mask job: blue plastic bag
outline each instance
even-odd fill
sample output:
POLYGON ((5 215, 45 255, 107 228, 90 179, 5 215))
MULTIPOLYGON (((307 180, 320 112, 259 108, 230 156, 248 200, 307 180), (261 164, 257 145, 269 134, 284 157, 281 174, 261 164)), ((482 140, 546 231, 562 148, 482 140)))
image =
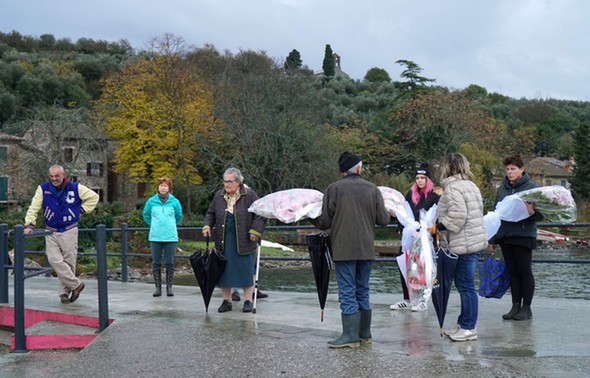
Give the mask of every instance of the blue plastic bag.
POLYGON ((510 286, 510 274, 507 268, 506 263, 503 259, 495 259, 492 255, 483 261, 479 266, 479 276, 480 278, 479 295, 486 298, 501 298, 506 292, 510 286))

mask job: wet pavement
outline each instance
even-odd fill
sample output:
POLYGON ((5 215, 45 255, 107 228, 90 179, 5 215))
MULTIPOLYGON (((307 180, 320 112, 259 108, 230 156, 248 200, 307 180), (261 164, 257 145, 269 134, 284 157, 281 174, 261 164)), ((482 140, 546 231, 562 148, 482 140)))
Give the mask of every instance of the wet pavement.
MULTIPOLYGON (((152 298, 153 284, 109 282, 109 317, 115 321, 83 350, 58 350, 11 353, 0 356, 0 377, 159 377, 165 375, 172 377, 391 377, 402 376, 425 377, 590 377, 589 319, 590 301, 581 299, 560 299, 536 297, 533 304, 534 320, 519 322, 502 320, 501 315, 510 308, 510 295, 500 299, 479 299, 478 341, 456 342, 440 336, 438 322, 433 307, 422 313, 389 311, 389 304, 399 299, 397 294, 372 294, 373 316, 373 344, 353 350, 328 349, 325 342, 340 335, 341 327, 337 295, 329 294, 324 322, 321 322, 317 294, 268 291, 269 297, 258 301, 256 314, 241 313, 242 302, 235 302, 233 311, 221 314, 216 311, 221 301, 220 292, 216 290, 207 315, 197 287, 175 286, 175 297, 152 298)), ((62 305, 56 293, 56 278, 34 277, 25 282, 26 308, 98 316, 96 280, 85 280, 86 288, 76 303, 62 305)), ((78 326, 41 324, 27 329, 26 333, 82 333, 96 331, 78 326)), ((452 291, 445 325, 450 328, 455 322, 460 308, 458 294, 452 291)), ((10 298, 12 304, 13 297, 11 285, 10 298)))

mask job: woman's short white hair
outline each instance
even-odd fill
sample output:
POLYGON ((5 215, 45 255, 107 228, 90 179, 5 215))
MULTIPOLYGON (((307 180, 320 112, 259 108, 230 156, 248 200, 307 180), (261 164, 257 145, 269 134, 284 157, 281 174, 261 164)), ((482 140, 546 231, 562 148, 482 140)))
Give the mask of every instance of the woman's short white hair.
POLYGON ((242 184, 244 180, 244 178, 240 170, 234 167, 229 167, 231 168, 226 169, 224 173, 224 177, 226 175, 230 175, 230 174, 234 176, 235 180, 242 184))

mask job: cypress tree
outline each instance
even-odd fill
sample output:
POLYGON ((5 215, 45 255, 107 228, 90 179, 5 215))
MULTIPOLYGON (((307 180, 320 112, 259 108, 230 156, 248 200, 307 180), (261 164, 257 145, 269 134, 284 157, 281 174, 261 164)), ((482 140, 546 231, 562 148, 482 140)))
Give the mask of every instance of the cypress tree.
POLYGON ((325 50, 325 55, 323 61, 322 67, 324 75, 327 77, 333 77, 335 74, 335 60, 331 46, 327 43, 325 50))
POLYGON ((288 56, 284 64, 284 68, 287 70, 297 69, 301 67, 302 66, 302 62, 300 54, 297 49, 293 49, 288 56))

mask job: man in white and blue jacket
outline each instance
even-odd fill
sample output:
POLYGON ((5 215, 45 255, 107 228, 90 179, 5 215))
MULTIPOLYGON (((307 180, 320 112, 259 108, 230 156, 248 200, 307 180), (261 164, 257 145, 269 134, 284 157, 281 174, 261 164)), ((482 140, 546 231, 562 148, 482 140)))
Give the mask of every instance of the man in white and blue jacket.
POLYGON ((25 217, 25 233, 33 232, 39 210, 43 209, 43 217, 46 230, 53 232, 45 237, 46 245, 46 254, 50 264, 56 273, 59 281, 59 295, 62 303, 68 303, 75 302, 78 298, 85 285, 75 276, 78 245, 78 224, 81 214, 92 211, 96 206, 99 200, 99 195, 90 189, 76 182, 70 182, 67 178, 64 168, 59 165, 53 165, 49 170, 49 180, 39 185, 32 200, 25 217))

